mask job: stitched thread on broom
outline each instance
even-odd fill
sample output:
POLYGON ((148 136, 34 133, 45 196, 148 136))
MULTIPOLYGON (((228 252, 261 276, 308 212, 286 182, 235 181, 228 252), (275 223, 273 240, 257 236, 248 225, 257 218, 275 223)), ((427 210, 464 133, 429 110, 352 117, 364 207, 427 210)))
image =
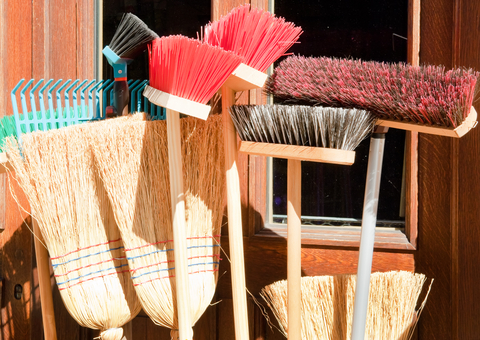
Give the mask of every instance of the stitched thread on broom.
MULTIPOLYGON (((144 266, 142 267, 138 267, 130 270, 132 273, 137 271, 143 269, 158 265, 162 264, 171 263, 175 261, 173 260, 169 260, 165 261, 162 261, 144 266)), ((218 254, 214 254, 212 255, 196 256, 192 257, 188 257, 188 259, 202 258, 207 257, 216 257, 220 260, 221 260, 220 256, 218 254)))
POLYGON ((97 279, 105 277, 116 274, 128 273, 129 271, 130 270, 125 270, 123 271, 115 271, 115 272, 91 278, 86 280, 80 281, 76 283, 63 288, 59 288, 59 291, 63 290, 68 289, 82 283, 97 279))
MULTIPOLYGON (((127 260, 132 260, 143 257, 158 253, 162 253, 170 251, 172 251, 175 249, 171 248, 173 249, 158 250, 143 254, 130 257, 127 257, 127 260)), ((190 246, 186 248, 188 249, 203 248, 207 248, 220 247, 220 245, 204 245, 200 246, 190 246)))
POLYGON ((79 248, 76 250, 69 252, 65 254, 54 257, 51 257, 51 260, 53 260, 57 259, 61 257, 65 257, 66 256, 82 250, 84 250, 99 246, 117 242, 122 241, 121 237, 120 239, 110 241, 89 246, 85 247, 79 248))
MULTIPOLYGON (((133 248, 125 249, 125 251, 129 251, 142 248, 145 247, 154 245, 167 243, 169 242, 173 242, 173 240, 168 240, 166 241, 160 241, 143 245, 138 246, 133 248)), ((211 238, 215 240, 217 242, 216 237, 220 237, 222 235, 215 235, 211 236, 191 237, 187 238, 187 240, 194 239, 202 239, 211 238)))
MULTIPOLYGON (((153 274, 156 273, 175 269, 175 267, 172 267, 168 268, 160 269, 144 273, 138 275, 130 278, 133 280, 134 279, 137 279, 145 275, 153 274)), ((189 264, 188 267, 200 265, 206 265, 213 264, 216 266, 220 265, 219 264, 219 262, 210 262, 208 263, 203 263, 189 264)), ((191 274, 193 273, 188 273, 191 274)))
POLYGON ((126 259, 126 255, 122 257, 114 258, 107 260, 91 264, 73 269, 70 270, 62 274, 55 274, 54 277, 59 277, 67 275, 75 271, 79 271, 79 270, 87 268, 105 263, 110 262, 117 260, 122 260, 126 259))
MULTIPOLYGON (((152 282, 158 280, 164 279, 173 278, 176 276, 174 275, 169 275, 171 276, 167 276, 156 278, 146 281, 139 283, 133 284, 133 286, 137 286, 152 282)), ((215 269, 211 270, 207 270, 192 272, 189 273, 189 275, 194 274, 201 273, 214 272, 218 272, 218 269, 215 269)))
POLYGON ((94 256, 109 252, 116 250, 123 249, 124 247, 122 246, 120 247, 114 248, 102 251, 99 252, 86 255, 63 262, 55 264, 52 263, 53 270, 54 269, 61 265, 63 265, 79 260, 93 256, 94 256))
POLYGON ((121 268, 129 265, 127 264, 123 264, 118 266, 107 268, 100 270, 92 272, 85 274, 77 276, 79 277, 69 279, 65 281, 61 282, 57 282, 57 285, 62 285, 72 281, 78 280, 82 278, 86 277, 103 272, 109 271, 115 269, 121 268))

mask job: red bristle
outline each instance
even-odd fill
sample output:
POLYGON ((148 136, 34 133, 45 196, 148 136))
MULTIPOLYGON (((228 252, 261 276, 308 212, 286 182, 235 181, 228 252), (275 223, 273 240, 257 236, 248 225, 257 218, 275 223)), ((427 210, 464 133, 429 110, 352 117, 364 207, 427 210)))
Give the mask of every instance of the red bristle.
POLYGON ((382 119, 407 121, 430 125, 438 125, 446 127, 457 127, 469 115, 476 89, 476 83, 480 73, 471 70, 459 69, 447 71, 442 67, 433 66, 415 67, 405 64, 390 64, 375 62, 363 62, 358 60, 327 58, 309 58, 294 56, 282 61, 266 84, 266 92, 272 94, 279 99, 291 102, 305 102, 324 105, 366 109, 375 113, 382 119))
POLYGON ((301 27, 297 27, 293 24, 266 11, 250 7, 249 4, 237 7, 217 21, 208 24, 205 28, 205 32, 204 41, 212 45, 221 47, 244 57, 244 63, 260 71, 264 72, 271 64, 285 53, 298 39, 302 31, 301 27))
POLYGON ((155 39, 149 49, 149 85, 154 88, 170 94, 204 104, 208 102, 242 61, 241 57, 233 53, 181 35, 175 35, 155 39))

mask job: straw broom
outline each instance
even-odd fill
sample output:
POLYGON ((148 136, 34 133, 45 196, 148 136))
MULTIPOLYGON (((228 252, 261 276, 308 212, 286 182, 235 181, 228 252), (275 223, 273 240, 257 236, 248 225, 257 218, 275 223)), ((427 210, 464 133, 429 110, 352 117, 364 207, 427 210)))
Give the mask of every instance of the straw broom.
MULTIPOLYGON (((98 167, 112 203, 113 209, 125 244, 127 257, 132 273, 132 280, 144 310, 156 324, 172 329, 172 338, 176 339, 178 324, 176 305, 176 290, 173 249, 173 236, 168 165, 167 130, 166 121, 145 121, 142 113, 125 120, 117 119, 100 124, 98 130, 91 130, 91 138, 98 167)), ((210 116, 206 122, 190 117, 181 120, 183 172, 185 191, 187 249, 191 308, 190 313, 192 323, 197 321, 211 302, 216 286, 219 261, 219 241, 223 207, 224 184, 222 131, 221 116, 210 116)))
MULTIPOLYGON (((421 312, 427 300, 430 286, 422 304, 417 309, 417 303, 426 279, 424 275, 402 271, 398 272, 373 273, 371 277, 369 300, 365 338, 373 340, 385 340, 389 339, 402 340, 410 339, 421 312)), ((351 339, 354 300, 356 279, 356 275, 338 275, 332 276, 302 277, 302 339, 314 340, 319 339, 342 340, 351 339)), ((287 283, 285 280, 276 282, 264 288, 260 293, 275 315, 285 336, 288 330, 287 295, 287 283)))
POLYGON ((101 180, 95 172, 92 154, 85 139, 86 126, 73 126, 67 128, 45 132, 35 132, 23 136, 22 152, 24 159, 13 139, 7 141, 7 153, 16 173, 17 178, 29 201, 50 254, 56 281, 62 298, 69 313, 81 326, 101 330, 100 338, 107 340, 120 340, 123 335, 122 326, 134 318, 140 310, 140 305, 132 286, 119 231, 116 225, 112 210, 101 180))

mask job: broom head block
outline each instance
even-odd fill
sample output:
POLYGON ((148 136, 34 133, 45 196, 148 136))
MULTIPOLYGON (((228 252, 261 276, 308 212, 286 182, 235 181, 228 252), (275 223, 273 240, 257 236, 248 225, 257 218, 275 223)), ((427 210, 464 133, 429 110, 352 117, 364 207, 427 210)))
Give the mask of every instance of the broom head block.
POLYGON ((157 105, 177 112, 204 120, 208 118, 211 108, 210 106, 193 101, 170 94, 163 92, 152 87, 147 85, 144 90, 143 95, 151 102, 157 105))
POLYGON ((355 151, 328 148, 304 146, 286 145, 282 144, 266 143, 241 141, 239 151, 245 153, 255 155, 296 160, 345 165, 353 165, 355 158, 355 151))
POLYGON ((267 74, 260 71, 243 63, 241 63, 235 70, 225 83, 225 86, 237 92, 242 91, 255 89, 263 87, 268 76, 267 74))
POLYGON ((469 114, 462 124, 455 128, 454 129, 445 127, 424 125, 420 124, 378 119, 377 125, 416 132, 450 137, 459 138, 463 136, 467 133, 473 128, 477 126, 477 113, 473 106, 472 106, 469 114))

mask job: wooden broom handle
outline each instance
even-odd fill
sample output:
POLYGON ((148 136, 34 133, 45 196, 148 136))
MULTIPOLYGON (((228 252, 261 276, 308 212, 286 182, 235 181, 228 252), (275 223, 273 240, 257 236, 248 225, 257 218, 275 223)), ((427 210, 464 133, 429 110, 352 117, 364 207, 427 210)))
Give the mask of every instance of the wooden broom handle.
POLYGON ((41 303, 42 316, 45 340, 57 340, 55 318, 54 312, 52 290, 50 276, 50 268, 48 252, 44 245, 44 241, 37 223, 32 217, 32 223, 34 234, 35 234, 34 239, 36 259, 41 303))
POLYGON ((168 151, 172 213, 174 246, 175 274, 179 339, 182 340, 192 340, 193 334, 191 319, 190 296, 188 268, 186 230, 185 211, 185 200, 183 188, 183 172, 181 148, 181 143, 180 120, 179 113, 170 109, 166 109, 167 123, 167 131, 168 151))
POLYGON ((301 278, 301 161, 289 159, 287 170, 287 269, 287 282, 288 302, 287 306, 288 316, 288 340, 301 340, 301 315, 302 311, 301 278))
POLYGON ((234 314, 235 336, 235 340, 249 340, 249 335, 248 316, 246 290, 243 237, 240 190, 239 177, 236 161, 238 152, 237 149, 237 140, 236 131, 228 110, 230 106, 234 105, 235 99, 235 91, 223 85, 222 90, 222 107, 224 138, 227 199, 228 227, 228 231, 231 265, 232 293, 234 314))

